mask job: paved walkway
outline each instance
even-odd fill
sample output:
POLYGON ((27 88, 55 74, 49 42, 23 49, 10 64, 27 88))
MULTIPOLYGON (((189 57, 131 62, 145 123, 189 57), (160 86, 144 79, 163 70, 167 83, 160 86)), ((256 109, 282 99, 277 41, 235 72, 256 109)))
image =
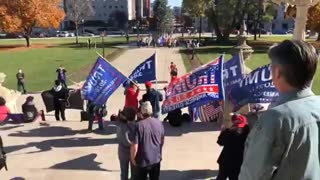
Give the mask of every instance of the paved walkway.
MULTIPOLYGON (((87 122, 79 123, 80 112, 73 110, 67 110, 67 122, 55 122, 53 116, 48 116, 48 124, 35 123, 18 126, 13 125, 0 128, 8 154, 8 172, 2 171, 0 173, 1 180, 11 179, 15 177, 21 177, 28 180, 53 180, 70 179, 85 180, 89 179, 100 180, 106 179, 111 180, 118 180, 120 175, 117 154, 117 148, 115 136, 115 125, 109 122, 105 124, 106 130, 102 133, 97 132, 89 134, 85 134, 83 130, 87 128, 87 122)), ((217 137, 219 133, 214 123, 191 123, 179 128, 173 128, 165 123, 166 136, 163 157, 161 176, 161 180, 181 180, 204 179, 213 179, 216 175, 218 167, 216 163, 217 158, 220 152, 220 148, 216 144, 217 137)), ((165 48, 157 49, 152 49, 143 48, 139 49, 130 49, 115 61, 113 61, 113 65, 119 69, 127 76, 137 65, 150 56, 156 51, 158 55, 157 74, 159 81, 169 81, 169 75, 168 68, 171 61, 175 62, 179 69, 180 74, 185 74, 183 63, 177 49, 169 49, 165 48)), ((108 103, 109 114, 115 113, 124 106, 123 88, 119 88, 116 92, 110 99, 108 103)), ((35 95, 36 103, 43 108, 44 107, 39 95, 35 95)), ((23 103, 24 97, 20 97, 19 103, 23 103)), ((166 84, 158 84, 160 89, 166 84)))

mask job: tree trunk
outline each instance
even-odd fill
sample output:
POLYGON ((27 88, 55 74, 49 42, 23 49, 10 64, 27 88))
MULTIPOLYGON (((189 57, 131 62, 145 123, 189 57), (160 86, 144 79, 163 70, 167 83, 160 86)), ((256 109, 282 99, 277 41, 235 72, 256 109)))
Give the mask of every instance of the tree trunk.
POLYGON ((257 23, 255 19, 254 21, 254 39, 256 42, 257 38, 257 23))
POLYGON ((315 41, 320 41, 320 32, 319 30, 317 40, 315 41))
POLYGON ((200 21, 199 34, 199 41, 201 41, 202 27, 202 17, 200 17, 200 21))
POLYGON ((79 28, 77 24, 76 25, 76 44, 79 44, 78 38, 79 32, 78 33, 79 29, 79 28))
POLYGON ((27 43, 27 47, 30 47, 30 35, 25 35, 26 43, 27 43))

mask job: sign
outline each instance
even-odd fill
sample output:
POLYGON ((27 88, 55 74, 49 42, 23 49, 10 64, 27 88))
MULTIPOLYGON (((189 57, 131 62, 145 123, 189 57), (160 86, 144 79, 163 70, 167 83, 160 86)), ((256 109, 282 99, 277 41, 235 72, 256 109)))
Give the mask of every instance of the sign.
POLYGON ((166 91, 166 99, 162 106, 162 113, 164 114, 177 109, 186 107, 190 105, 202 105, 214 100, 224 100, 224 92, 222 80, 223 56, 217 58, 213 63, 197 70, 187 74, 178 79, 177 83, 171 83, 168 87, 166 91))
POLYGON ((237 84, 233 85, 228 93, 228 97, 232 103, 234 107, 233 111, 238 111, 240 108, 246 104, 251 103, 268 103, 272 102, 275 98, 279 96, 279 93, 275 87, 272 81, 271 65, 265 65, 253 71, 245 77, 237 84))

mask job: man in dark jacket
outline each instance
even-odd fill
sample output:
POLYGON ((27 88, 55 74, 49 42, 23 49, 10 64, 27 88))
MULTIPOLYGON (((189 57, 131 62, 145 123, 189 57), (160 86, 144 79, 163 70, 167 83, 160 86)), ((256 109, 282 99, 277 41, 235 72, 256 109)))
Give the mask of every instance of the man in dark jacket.
POLYGON ((52 91, 53 97, 53 101, 55 112, 55 117, 57 121, 60 121, 60 114, 63 121, 65 121, 66 120, 65 115, 66 102, 68 95, 68 90, 64 87, 62 86, 60 81, 58 80, 56 80, 55 83, 55 87, 53 87, 52 91))
POLYGON ((93 102, 89 100, 87 105, 87 109, 89 116, 89 120, 88 131, 92 131, 93 123, 96 117, 98 118, 99 130, 103 130, 103 117, 107 114, 105 105, 98 106, 93 103, 93 102))
POLYGON ((16 73, 17 83, 17 87, 18 91, 22 92, 24 94, 28 93, 27 92, 25 88, 25 75, 22 70, 23 69, 19 69, 17 75, 16 73))
POLYGON ((160 101, 163 101, 163 96, 160 92, 153 88, 152 87, 152 83, 149 81, 148 80, 145 84, 147 91, 147 93, 146 93, 148 101, 150 101, 151 104, 153 109, 153 117, 157 118, 159 117, 160 107, 160 101))

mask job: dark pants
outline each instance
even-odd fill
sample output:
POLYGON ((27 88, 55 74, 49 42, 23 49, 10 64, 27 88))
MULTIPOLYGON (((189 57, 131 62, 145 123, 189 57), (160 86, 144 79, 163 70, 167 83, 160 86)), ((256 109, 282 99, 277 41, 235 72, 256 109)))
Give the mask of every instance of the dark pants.
POLYGON ((219 171, 218 176, 216 180, 226 180, 228 178, 230 180, 238 180, 239 172, 240 174, 240 169, 236 169, 232 168, 234 169, 225 168, 221 166, 219 166, 219 171))
POLYGON ((67 88, 67 85, 65 80, 60 80, 62 79, 59 80, 64 88, 67 88))
POLYGON ((60 102, 60 103, 55 104, 54 108, 55 110, 55 117, 57 121, 60 121, 60 113, 61 115, 62 120, 66 120, 65 115, 65 104, 64 102, 60 102))
POLYGON ((133 180, 134 174, 134 167, 130 161, 130 148, 126 149, 124 148, 118 147, 118 156, 120 164, 121 174, 121 180, 128 180, 129 178, 129 166, 130 164, 131 178, 133 180))
MULTIPOLYGON (((93 124, 95 117, 94 115, 90 114, 89 116, 89 120, 88 123, 89 121, 88 130, 92 130, 93 124)), ((100 116, 98 118, 99 129, 101 130, 105 129, 103 127, 103 119, 102 118, 104 117, 100 116)))
POLYGON ((149 176, 149 180, 159 180, 160 176, 160 161, 159 163, 146 167, 136 167, 135 172, 135 176, 134 180, 148 180, 148 174, 149 176))
POLYGON ((27 91, 26 91, 24 82, 19 82, 18 81, 17 86, 18 91, 24 93, 22 94, 26 94, 27 91))

